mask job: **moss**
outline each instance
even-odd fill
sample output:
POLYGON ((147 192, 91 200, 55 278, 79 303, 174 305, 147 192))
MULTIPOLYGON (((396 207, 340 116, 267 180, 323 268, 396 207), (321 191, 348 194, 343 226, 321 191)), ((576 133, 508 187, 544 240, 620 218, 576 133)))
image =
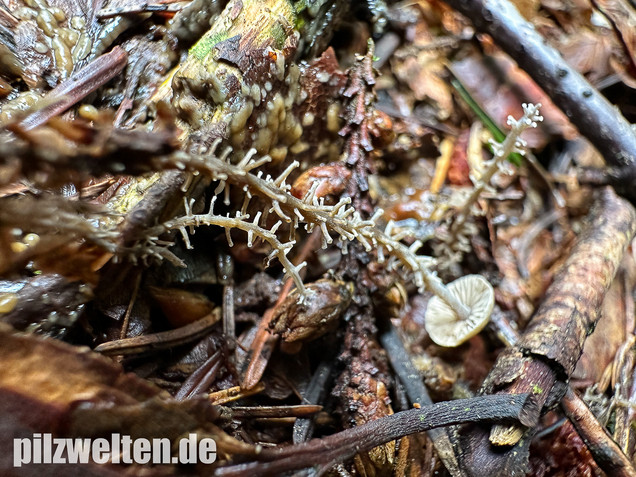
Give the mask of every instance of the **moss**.
POLYGON ((270 31, 271 36, 274 40, 274 48, 281 50, 284 48, 285 43, 288 36, 280 23, 275 23, 272 27, 270 31))
POLYGON ((190 50, 189 54, 198 60, 201 60, 205 58, 219 42, 226 40, 229 37, 227 32, 214 33, 210 31, 199 40, 190 50))

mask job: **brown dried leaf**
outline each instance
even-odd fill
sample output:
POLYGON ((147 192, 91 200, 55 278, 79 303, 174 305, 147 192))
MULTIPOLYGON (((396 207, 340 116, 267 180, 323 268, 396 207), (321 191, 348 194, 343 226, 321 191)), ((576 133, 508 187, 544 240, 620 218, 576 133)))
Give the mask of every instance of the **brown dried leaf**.
POLYGON ((596 5, 609 21, 614 29, 620 47, 620 51, 613 51, 613 55, 610 59, 610 64, 615 71, 620 75, 624 82, 633 88, 636 87, 636 11, 633 2, 631 6, 627 3, 621 1, 611 0, 597 0, 591 3, 596 5))
MULTIPOLYGON (((31 336, 16 334, 8 325, 0 325, 0 355, 3 365, 0 375, 0 426, 3 430, 0 437, 0 446, 5 449, 12 448, 12 439, 17 436, 29 436, 34 432, 50 432, 56 435, 91 437, 117 432, 135 437, 166 437, 174 439, 187 432, 207 429, 232 446, 250 452, 250 446, 234 442, 210 423, 218 417, 217 409, 204 399, 194 399, 182 403, 174 401, 167 393, 133 374, 125 374, 120 365, 85 348, 79 348, 54 340, 44 340, 31 336)), ((0 455, 0 469, 10 468, 11 453, 0 455)))
POLYGON ((438 110, 438 118, 442 120, 448 118, 452 112, 453 106, 452 95, 448 83, 440 77, 444 74, 444 63, 437 52, 431 52, 425 51, 416 56, 409 56, 401 63, 394 68, 395 75, 404 82, 409 85, 416 99, 421 101, 426 99, 433 100, 438 110))
POLYGON ((612 69, 609 63, 614 45, 614 39, 609 35, 604 35, 587 30, 580 30, 572 35, 568 35, 567 39, 562 43, 559 49, 567 63, 589 79, 592 83, 596 83, 611 74, 612 69))
MULTIPOLYGON (((77 348, 55 340, 44 340, 29 336, 16 335, 8 325, 0 325, 0 356, 4 365, 0 373, 0 393, 2 397, 3 407, 0 417, 4 428, 11 428, 16 434, 32 430, 47 432, 63 432, 72 425, 72 412, 78 405, 93 407, 108 404, 113 406, 134 404, 162 394, 160 390, 142 380, 131 375, 124 374, 120 366, 105 358, 93 353, 86 348, 77 348)), ((2 432, 3 437, 9 439, 12 432, 2 432)))
POLYGON ((537 441, 531 448, 530 462, 530 471, 527 475, 534 477, 563 476, 588 476, 600 477, 605 475, 597 466, 585 444, 569 422, 567 421, 552 434, 545 438, 537 441))
POLYGON ((450 160, 449 170, 447 174, 448 180, 452 185, 465 186, 470 186, 472 183, 469 176, 470 172, 470 168, 467 156, 467 149, 470 131, 466 130, 461 133, 456 142, 450 160))

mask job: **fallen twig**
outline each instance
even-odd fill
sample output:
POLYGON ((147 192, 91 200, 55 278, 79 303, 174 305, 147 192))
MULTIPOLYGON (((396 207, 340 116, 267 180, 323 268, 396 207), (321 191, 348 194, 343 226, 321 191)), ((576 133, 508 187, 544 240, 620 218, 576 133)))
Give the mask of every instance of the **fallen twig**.
MULTIPOLYGON (((599 423, 597 419, 584 401, 568 386, 567 391, 561 402, 561 407, 588 448, 598 466, 608 475, 619 477, 636 477, 636 471, 630 461, 617 444, 599 423)), ((519 339, 519 335, 500 314, 497 320, 493 320, 493 327, 503 343, 510 347, 514 346, 519 339)))
POLYGON ((607 475, 618 477, 636 477, 636 471, 627 457, 599 423, 583 400, 570 388, 569 388, 561 404, 565 414, 570 420, 592 454, 595 461, 607 475))
POLYGON ((107 356, 118 355, 126 355, 144 353, 169 348, 193 341, 211 332, 211 328, 221 319, 221 314, 220 309, 216 308, 213 312, 198 320, 192 323, 173 330, 124 339, 103 343, 96 347, 95 351, 107 356))
POLYGON ((45 123, 53 117, 61 113, 87 96, 119 74, 127 63, 128 55, 121 47, 114 47, 112 51, 97 58, 49 92, 41 101, 48 105, 37 110, 23 119, 17 126, 24 130, 29 130, 45 123))
POLYGON ((315 439, 303 444, 274 449, 263 449, 258 458, 272 462, 242 464, 216 469, 214 475, 228 477, 249 475, 253 477, 268 475, 280 475, 284 472, 318 465, 324 467, 349 459, 358 453, 367 451, 382 444, 404 436, 440 427, 467 422, 494 422, 524 420, 523 410, 529 394, 495 395, 443 402, 420 408, 401 412, 357 426, 321 439, 315 439))
POLYGON ((581 75, 566 63, 559 53, 547 44, 545 40, 508 0, 444 0, 448 4, 471 20, 477 29, 492 36, 496 43, 517 62, 550 97, 578 129, 597 149, 604 157, 608 165, 621 170, 613 174, 614 184, 619 192, 632 199, 636 199, 636 191, 626 179, 636 177, 636 136, 629 123, 611 103, 602 95, 581 75))
MULTIPOLYGON (((320 363, 303 395, 303 402, 310 404, 317 404, 321 402, 327 390, 326 386, 332 371, 333 365, 331 360, 325 360, 320 363)), ((294 424, 292 436, 294 444, 299 444, 308 440, 311 436, 313 432, 314 424, 313 418, 298 418, 294 424)))
MULTIPOLYGON (((391 365, 402 383, 411 402, 426 406, 433 404, 420 374, 411 361, 395 329, 392 327, 380 336, 380 340, 389 358, 391 365)), ((465 475, 460 468, 447 430, 443 428, 436 428, 428 431, 427 433, 434 445, 438 455, 452 476, 461 477, 465 475)))

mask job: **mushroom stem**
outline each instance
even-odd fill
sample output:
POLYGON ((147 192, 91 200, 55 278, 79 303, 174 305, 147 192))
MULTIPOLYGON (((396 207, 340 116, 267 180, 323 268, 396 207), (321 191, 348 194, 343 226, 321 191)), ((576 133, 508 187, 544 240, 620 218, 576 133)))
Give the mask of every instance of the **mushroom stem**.
POLYGON ((423 278, 427 288, 435 295, 445 302, 457 315, 462 320, 468 320, 471 310, 453 294, 448 289, 439 278, 428 270, 423 269, 422 272, 423 278))
POLYGON ((419 287, 423 284, 426 288, 443 301, 452 309, 461 320, 466 320, 470 317, 471 310, 454 295, 447 288, 444 284, 428 267, 422 260, 417 260, 418 257, 414 255, 415 250, 395 240, 390 234, 384 233, 376 229, 369 229, 374 234, 370 238, 377 243, 386 248, 417 276, 416 283, 419 287), (424 283, 418 283, 419 280, 424 283))

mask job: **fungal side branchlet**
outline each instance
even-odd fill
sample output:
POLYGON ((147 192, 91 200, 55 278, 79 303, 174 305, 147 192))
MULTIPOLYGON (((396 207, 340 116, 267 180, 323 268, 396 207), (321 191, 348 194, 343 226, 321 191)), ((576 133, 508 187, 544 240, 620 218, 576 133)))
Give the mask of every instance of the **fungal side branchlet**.
POLYGON ((507 122, 511 129, 501 144, 490 139, 490 145, 493 152, 492 159, 484 163, 484 172, 478 177, 475 173, 470 173, 470 178, 473 183, 473 187, 451 222, 440 234, 440 241, 433 247, 435 254, 439 259, 441 267, 447 267, 462 260, 464 253, 471 251, 469 237, 477 233, 477 227, 471 220, 471 218, 482 214, 476 203, 484 191, 495 192, 490 183, 497 173, 509 173, 506 161, 510 154, 515 153, 525 155, 527 143, 519 136, 527 129, 537 127, 537 123, 543 120, 539 110, 542 104, 529 104, 523 103, 523 116, 517 120, 509 116, 507 122))

